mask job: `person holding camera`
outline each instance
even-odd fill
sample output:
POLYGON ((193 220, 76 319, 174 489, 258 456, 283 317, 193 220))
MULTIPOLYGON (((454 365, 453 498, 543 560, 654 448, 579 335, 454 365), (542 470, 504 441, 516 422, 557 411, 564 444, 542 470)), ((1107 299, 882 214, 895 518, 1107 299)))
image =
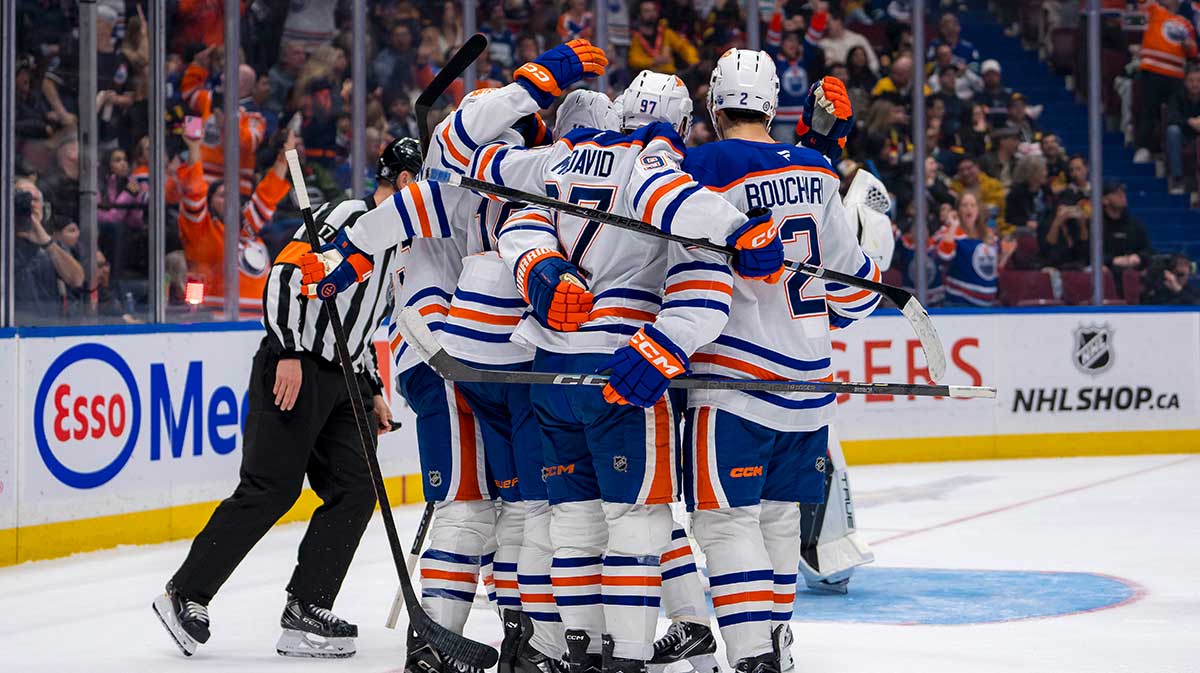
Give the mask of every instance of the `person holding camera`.
POLYGON ((1195 270, 1195 264, 1183 254, 1155 256, 1144 276, 1141 300, 1142 304, 1169 305, 1194 305, 1200 303, 1200 291, 1188 283, 1195 270))
POLYGON ((57 304, 61 307, 68 290, 80 289, 85 283, 85 270, 66 248, 56 244, 54 239, 43 225, 44 209, 43 195, 34 182, 26 178, 20 178, 15 181, 14 213, 15 225, 14 266, 14 290, 18 311, 28 311, 30 317, 48 315, 46 309, 57 304))
POLYGON ((1043 265, 1061 270, 1080 270, 1090 263, 1089 236, 1090 203, 1076 193, 1067 189, 1061 196, 1052 217, 1044 218, 1037 228, 1039 256, 1043 265))

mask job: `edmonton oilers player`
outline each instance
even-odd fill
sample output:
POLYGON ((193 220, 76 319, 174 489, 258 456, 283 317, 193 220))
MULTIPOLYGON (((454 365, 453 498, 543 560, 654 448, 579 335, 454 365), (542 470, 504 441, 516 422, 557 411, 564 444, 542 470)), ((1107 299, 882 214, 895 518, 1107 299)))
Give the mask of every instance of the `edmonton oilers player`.
MULTIPOLYGON (((582 372, 611 367, 616 388, 534 386, 531 396, 545 442, 554 558, 551 571, 553 590, 567 634, 568 664, 573 671, 643 671, 653 654, 652 644, 660 600, 660 557, 669 547, 673 525, 669 505, 675 496, 674 423, 664 381, 685 371, 687 355, 696 345, 689 315, 697 303, 721 305, 727 296, 707 280, 680 278, 681 290, 697 294, 672 305, 662 294, 669 258, 680 254, 683 247, 537 207, 515 212, 500 233, 500 251, 533 309, 513 335, 537 347, 533 368, 540 371, 582 372)), ((748 277, 778 277, 783 257, 768 213, 749 218, 678 170, 691 115, 691 97, 677 77, 642 71, 623 95, 622 133, 580 129, 559 140, 541 161, 524 162, 513 152, 486 165, 490 179, 509 186, 541 183, 549 195, 615 212, 680 235, 728 243, 741 249, 734 267, 748 277)))
MULTIPOLYGON (((685 497, 693 513, 694 532, 707 557, 712 597, 730 664, 747 673, 772 673, 791 667, 790 626, 799 559, 800 503, 823 502, 828 433, 837 398, 831 394, 780 394, 752 391, 691 390, 685 445, 685 497)), ((788 257, 878 281, 880 271, 859 246, 838 193, 840 179, 820 150, 775 143, 768 132, 777 102, 778 82, 773 61, 763 52, 731 49, 720 58, 710 80, 708 104, 721 141, 691 150, 683 165, 697 180, 742 209, 771 207, 788 257)), ((732 277, 727 315, 709 311, 710 324, 697 329, 720 334, 692 355, 692 369, 699 375, 755 379, 828 380, 831 376, 830 314, 839 320, 864 318, 880 301, 876 294, 790 272, 781 284, 769 285, 732 277)), ((852 129, 851 105, 839 80, 828 77, 813 86, 806 102, 804 144, 827 151, 852 129)), ((722 264, 722 256, 690 249, 691 265, 722 264)))

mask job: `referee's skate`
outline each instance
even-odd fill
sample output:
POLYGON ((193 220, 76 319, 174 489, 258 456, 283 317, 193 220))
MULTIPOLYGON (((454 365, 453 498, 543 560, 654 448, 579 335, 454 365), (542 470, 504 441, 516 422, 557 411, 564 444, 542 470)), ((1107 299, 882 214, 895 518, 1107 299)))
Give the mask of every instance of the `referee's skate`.
POLYGON ((290 595, 280 620, 283 631, 276 645, 277 652, 284 656, 324 658, 346 658, 356 654, 355 639, 359 635, 357 626, 343 620, 327 609, 303 602, 290 595))

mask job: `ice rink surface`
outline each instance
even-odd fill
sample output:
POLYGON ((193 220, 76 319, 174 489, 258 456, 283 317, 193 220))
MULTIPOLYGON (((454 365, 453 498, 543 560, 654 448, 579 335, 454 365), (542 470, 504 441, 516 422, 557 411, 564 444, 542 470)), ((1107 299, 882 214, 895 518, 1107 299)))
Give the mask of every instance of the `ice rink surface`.
MULTIPOLYGON (((859 529, 873 546, 878 561, 853 579, 848 597, 798 595, 795 624, 797 673, 881 672, 1200 672, 1200 456, 1159 456, 938 463, 853 468, 859 529)), ((184 659, 154 616, 149 605, 186 553, 188 541, 112 550, 0 569, 0 661, 5 671, 70 673, 303 671, 388 672, 402 669, 403 633, 382 627, 396 582, 381 523, 375 516, 334 610, 360 627, 357 656, 348 660, 294 660, 274 654, 279 617, 303 524, 276 527, 249 556, 211 605, 213 636, 194 658, 184 659)), ((488 609, 476 608, 468 625, 470 635, 496 644, 500 622, 488 609)), ((422 508, 412 505, 395 510, 404 540, 410 539, 422 508)))

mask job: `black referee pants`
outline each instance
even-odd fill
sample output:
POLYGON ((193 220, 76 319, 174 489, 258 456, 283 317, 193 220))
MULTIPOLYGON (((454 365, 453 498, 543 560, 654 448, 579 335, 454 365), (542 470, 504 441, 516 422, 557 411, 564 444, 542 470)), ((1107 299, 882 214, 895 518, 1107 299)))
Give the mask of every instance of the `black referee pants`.
MULTIPOLYGON (((331 608, 376 503, 370 474, 361 450, 349 396, 340 368, 310 356, 301 357, 302 383, 294 408, 286 413, 276 407, 272 391, 278 359, 263 343, 253 360, 240 480, 233 494, 222 502, 192 544, 188 556, 171 581, 180 593, 190 599, 207 604, 260 538, 290 509, 302 491, 304 476, 324 503, 314 512, 298 552, 298 561, 286 591, 302 600, 326 608, 331 608)), ((369 429, 374 438, 376 422, 370 401, 373 395, 365 379, 359 376, 359 386, 367 406, 369 429)))

